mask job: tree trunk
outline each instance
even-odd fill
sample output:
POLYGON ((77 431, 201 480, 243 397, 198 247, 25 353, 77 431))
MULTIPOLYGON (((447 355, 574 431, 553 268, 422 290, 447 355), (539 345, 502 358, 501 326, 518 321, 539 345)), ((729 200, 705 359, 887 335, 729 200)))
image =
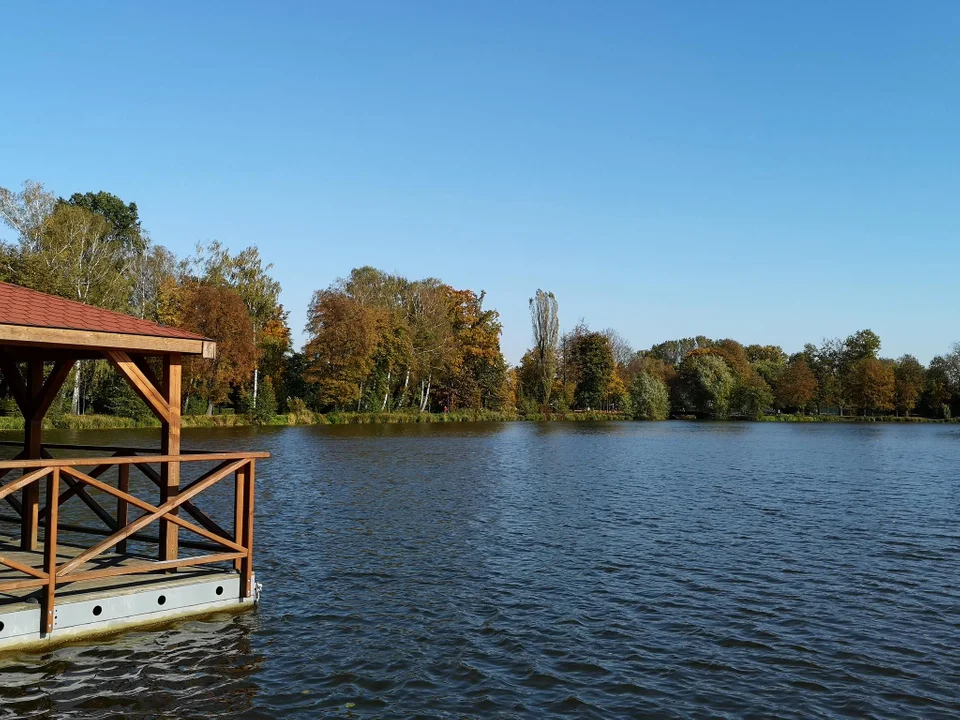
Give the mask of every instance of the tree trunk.
POLYGON ((80 394, 81 372, 81 365, 80 360, 76 361, 74 366, 75 378, 72 397, 72 410, 73 414, 78 415, 80 414, 80 394))
POLYGON ((386 409, 390 392, 390 387, 391 373, 389 370, 388 373, 386 383, 386 388, 381 408, 381 412, 384 412, 386 409))
POLYGON ((252 406, 255 411, 257 407, 258 391, 258 367, 255 367, 254 371, 253 384, 253 393, 252 406))
POLYGON ((209 399, 207 404, 207 408, 206 415, 209 416, 213 416, 214 412, 214 403, 212 399, 209 399))

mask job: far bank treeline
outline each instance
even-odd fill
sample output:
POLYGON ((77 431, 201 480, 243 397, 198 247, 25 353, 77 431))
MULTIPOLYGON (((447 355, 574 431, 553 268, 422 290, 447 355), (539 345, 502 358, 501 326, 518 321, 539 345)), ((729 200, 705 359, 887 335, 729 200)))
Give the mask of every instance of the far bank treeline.
MULTIPOLYGON (((234 254, 216 241, 200 245, 190 257, 179 258, 154 240, 142 226, 136 204, 105 192, 81 192, 59 199, 38 183, 26 182, 18 192, 0 188, 0 216, 11 233, 0 244, 0 280, 205 334, 219 343, 216 361, 189 359, 184 368, 184 413, 190 415, 243 415, 251 422, 272 422, 282 415, 308 423, 315 413, 347 412, 414 417, 427 413, 467 413, 474 417, 542 417, 556 413, 646 419, 674 416, 758 418, 769 413, 895 414, 947 418, 960 408, 960 346, 933 360, 927 368, 910 355, 888 360, 880 355, 880 339, 868 329, 787 355, 780 347, 698 337, 668 341, 637 352, 614 330, 593 331, 583 321, 561 334, 559 304, 552 294, 538 290, 529 303, 534 345, 515 368, 507 366, 500 348, 501 322, 482 291, 457 289, 435 278, 413 280, 364 266, 314 294, 308 309, 307 340, 299 351, 292 346, 288 312, 280 303, 280 286, 254 246, 234 254)), ((149 417, 148 409, 104 361, 78 362, 51 415, 114 415, 141 420, 149 417)), ((0 383, 0 415, 18 412, 4 383, 0 383)))

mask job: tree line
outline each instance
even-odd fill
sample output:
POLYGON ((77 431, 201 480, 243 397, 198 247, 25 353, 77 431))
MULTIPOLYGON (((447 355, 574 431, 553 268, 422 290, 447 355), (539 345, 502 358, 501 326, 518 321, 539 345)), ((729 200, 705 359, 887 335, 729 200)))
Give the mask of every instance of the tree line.
POLYGON ((960 342, 925 366, 909 353, 896 359, 880 357, 881 339, 867 328, 844 338, 825 339, 790 355, 776 345, 743 344, 733 339, 715 340, 702 336, 666 341, 635 352, 616 330, 593 331, 582 321, 566 334, 559 335, 558 302, 553 294, 539 290, 530 301, 533 344, 509 378, 520 413, 596 410, 624 413, 638 419, 665 419, 673 415, 720 419, 734 417, 757 419, 768 413, 923 416, 948 420, 960 407, 960 342))
MULTIPOLYGON (((773 345, 744 345, 732 339, 680 338, 637 351, 614 329, 593 330, 582 320, 562 334, 557 297, 539 289, 529 302, 533 344, 515 368, 507 366, 499 344, 502 328, 498 311, 486 306, 485 292, 456 288, 435 278, 411 279, 364 266, 313 294, 307 313, 306 341, 299 352, 292 347, 288 313, 280 302, 280 286, 254 245, 234 254, 216 240, 199 245, 191 255, 181 258, 153 240, 142 226, 137 205, 107 192, 78 192, 67 198, 56 197, 39 183, 27 181, 19 190, 0 189, 0 218, 13 235, 0 243, 0 280, 203 334, 219 342, 216 360, 187 359, 184 368, 184 412, 188 414, 243 413, 256 420, 287 412, 432 412, 480 410, 532 416, 573 411, 601 411, 648 420, 677 416, 758 418, 768 412, 951 417, 960 407, 960 344, 925 366, 910 354, 894 359, 880 356, 880 338, 869 330, 807 346, 792 355, 773 345)), ((105 361, 79 361, 51 413, 105 413, 141 419, 150 413, 105 361)), ((0 384, 0 412, 17 412, 5 384, 0 384)))
MULTIPOLYGON (((0 189, 0 218, 14 236, 0 243, 0 280, 84 303, 197 332, 216 340, 219 352, 214 362, 189 357, 184 363, 183 388, 185 412, 212 414, 217 407, 267 415, 276 412, 275 387, 283 380, 290 344, 288 315, 279 300, 280 284, 270 276, 271 265, 264 265, 255 246, 233 255, 218 241, 198 245, 194 254, 182 259, 152 240, 140 221, 137 205, 107 192, 78 192, 65 199, 49 192, 41 183, 26 181, 20 190, 0 189)), ((147 407, 105 361, 78 361, 50 413, 101 413, 137 418, 150 416, 147 407)), ((0 409, 12 414, 14 406, 5 383, 0 388, 0 409)))

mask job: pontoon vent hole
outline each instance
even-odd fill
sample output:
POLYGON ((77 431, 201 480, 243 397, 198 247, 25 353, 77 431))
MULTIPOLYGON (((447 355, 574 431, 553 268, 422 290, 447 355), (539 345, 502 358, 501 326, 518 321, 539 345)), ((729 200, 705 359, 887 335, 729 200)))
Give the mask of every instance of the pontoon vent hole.
POLYGON ((103 610, 101 606, 99 605, 98 605, 94 607, 92 612, 94 616, 99 616, 101 615, 103 610))
POLYGON ((218 596, 223 594, 223 587, 221 586, 217 586, 216 591, 215 591, 218 596))
POLYGON ((1 620, 0 622, 0 632, 2 632, 4 628, 4 624, 1 620))
POLYGON ((158 604, 160 605, 164 605, 166 601, 166 597, 164 595, 160 595, 158 599, 158 604))

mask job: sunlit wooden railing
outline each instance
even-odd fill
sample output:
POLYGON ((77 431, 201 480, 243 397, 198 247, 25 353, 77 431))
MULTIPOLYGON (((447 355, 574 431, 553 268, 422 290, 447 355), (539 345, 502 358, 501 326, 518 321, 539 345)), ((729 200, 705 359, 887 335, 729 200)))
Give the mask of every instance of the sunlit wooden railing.
POLYGON ((44 445, 41 459, 16 459, 0 462, 0 480, 19 470, 24 474, 0 486, 0 500, 6 500, 22 516, 22 506, 13 494, 39 482, 46 485, 46 507, 39 510, 40 526, 45 529, 42 546, 42 562, 38 568, 0 553, 0 564, 26 577, 0 581, 0 592, 36 587, 43 588, 43 633, 52 632, 57 589, 67 583, 228 562, 240 573, 241 599, 253 596, 253 531, 256 460, 270 456, 263 452, 225 453, 193 452, 172 456, 138 448, 44 445), (164 523, 200 536, 200 541, 181 540, 179 546, 207 551, 200 556, 178 556, 175 542, 173 556, 151 561, 130 557, 120 564, 86 570, 84 566, 112 549, 124 555, 129 539, 163 544, 162 538, 144 535, 141 531, 151 525, 164 523), (160 488, 162 473, 156 469, 175 462, 183 469, 193 463, 217 464, 158 504, 133 495, 129 485, 131 467, 135 468, 160 488), (192 502, 202 493, 231 475, 234 479, 234 519, 232 532, 225 529, 192 502), (82 500, 103 523, 103 528, 60 523, 60 507, 74 496, 82 500), (79 553, 58 564, 58 533, 62 531, 105 537, 90 547, 81 547, 79 553), (112 451, 110 457, 52 458, 49 449, 112 451), (87 491, 91 488, 117 500, 113 513, 87 491), (114 466, 118 469, 115 486, 98 479, 114 466), (130 518, 131 509, 141 511, 135 519, 130 518), (194 522, 179 516, 182 509, 194 522))

